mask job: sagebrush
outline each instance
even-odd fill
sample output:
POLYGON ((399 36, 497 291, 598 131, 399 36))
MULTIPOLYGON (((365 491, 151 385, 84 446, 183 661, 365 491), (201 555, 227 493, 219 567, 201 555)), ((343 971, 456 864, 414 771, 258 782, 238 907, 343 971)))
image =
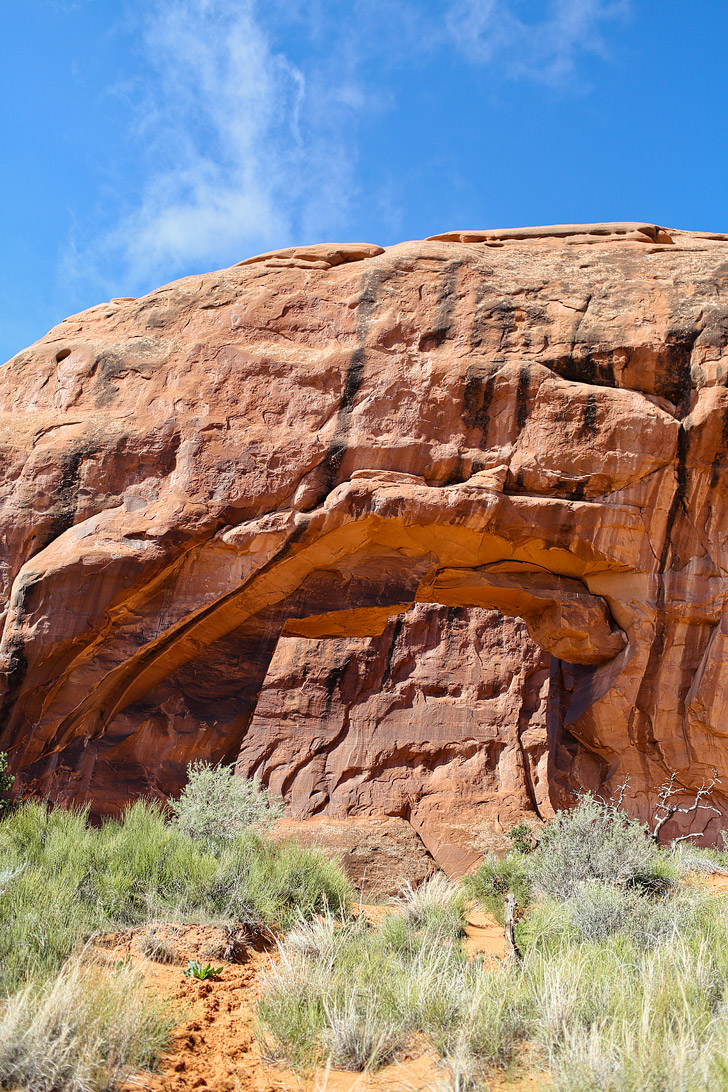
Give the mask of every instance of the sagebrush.
POLYGON ((193 839, 201 841, 214 849, 222 847, 252 829, 262 831, 270 827, 282 814, 282 805, 256 780, 235 776, 234 766, 214 765, 199 761, 188 765, 188 780, 178 799, 169 801, 175 824, 181 832, 193 839))

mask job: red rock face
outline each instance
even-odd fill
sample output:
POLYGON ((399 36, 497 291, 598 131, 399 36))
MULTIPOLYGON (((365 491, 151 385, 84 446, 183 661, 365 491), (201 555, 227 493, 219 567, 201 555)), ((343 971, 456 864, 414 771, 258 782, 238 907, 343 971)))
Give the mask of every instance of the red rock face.
POLYGON ((0 580, 2 699, 0 742, 25 788, 112 811, 135 793, 175 791, 191 758, 237 760, 286 790, 298 815, 382 812, 406 818, 437 855, 476 844, 478 823, 495 828, 525 811, 555 806, 580 786, 608 793, 628 775, 630 806, 646 816, 657 784, 673 769, 687 794, 714 770, 728 773, 725 602, 728 417, 728 238, 630 224, 459 233, 385 249, 367 245, 297 248, 173 284, 139 300, 115 300, 67 320, 0 370, 0 580), (503 629, 505 652, 478 665, 473 657, 503 629))
POLYGON ((437 864, 451 871, 462 871, 527 811, 542 815, 550 812, 546 711, 550 659, 529 638, 524 622, 490 611, 419 604, 389 622, 381 637, 330 640, 280 639, 237 763, 242 774, 257 774, 288 801, 291 818, 387 815, 407 819, 437 864))

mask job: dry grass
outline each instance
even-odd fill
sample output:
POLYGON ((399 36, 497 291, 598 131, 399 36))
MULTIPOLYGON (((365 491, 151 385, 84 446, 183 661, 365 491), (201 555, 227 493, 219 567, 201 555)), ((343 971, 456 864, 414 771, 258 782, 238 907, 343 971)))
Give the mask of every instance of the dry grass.
POLYGON ((157 1052, 165 1045, 171 1028, 177 1020, 170 1011, 151 999, 143 989, 140 977, 126 966, 111 974, 84 959, 74 959, 43 986, 27 985, 0 1008, 0 1086, 10 1089, 27 1089, 33 1092, 93 1092, 116 1088, 131 1072, 152 1065, 157 1052))

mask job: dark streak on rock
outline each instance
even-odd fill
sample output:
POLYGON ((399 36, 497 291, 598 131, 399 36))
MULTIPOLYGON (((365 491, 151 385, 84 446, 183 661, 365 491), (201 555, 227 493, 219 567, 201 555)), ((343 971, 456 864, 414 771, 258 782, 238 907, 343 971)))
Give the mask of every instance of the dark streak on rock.
POLYGON ((665 537, 659 559, 657 578, 656 615, 655 630, 642 680, 628 722, 628 730, 630 737, 638 748, 644 751, 658 747, 654 736, 651 718, 647 710, 653 702, 655 689, 659 686, 659 664, 665 649, 667 630, 665 607, 666 594, 664 574, 667 570, 669 561, 679 566, 679 558, 674 555, 672 540, 673 530, 681 508, 684 510, 687 485, 687 459, 688 435, 682 424, 678 432, 677 447, 676 486, 666 521, 665 537))
POLYGON ((481 446, 486 448, 487 442, 489 415, 489 409, 492 399, 495 381, 498 369, 493 364, 469 365, 466 371, 464 389, 464 403, 461 417, 467 429, 478 429, 481 434, 481 446))
POLYGON ((519 433, 526 424, 528 413, 528 389, 530 377, 530 370, 526 364, 520 368, 519 373, 516 395, 516 423, 519 433))
POLYGON ((584 435, 593 435, 598 431, 597 426, 597 397, 595 393, 589 393, 586 397, 582 422, 581 430, 584 435))

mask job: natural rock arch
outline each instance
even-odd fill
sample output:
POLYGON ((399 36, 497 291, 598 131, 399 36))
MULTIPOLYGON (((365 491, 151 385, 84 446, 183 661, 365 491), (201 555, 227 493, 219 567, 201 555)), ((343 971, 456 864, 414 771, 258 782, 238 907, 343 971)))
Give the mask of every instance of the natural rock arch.
POLYGON ((371 246, 299 248, 160 289, 141 300, 114 301, 66 321, 0 371, 4 484, 0 504, 2 542, 4 699, 1 741, 26 785, 78 799, 110 792, 98 771, 103 753, 118 777, 118 795, 169 788, 188 756, 233 756, 243 738, 279 634, 313 637, 373 634, 414 602, 492 608, 526 619, 531 634, 554 658, 550 720, 574 740, 564 783, 605 788, 630 772, 636 809, 646 809, 651 784, 675 768, 688 790, 710 767, 724 768, 724 542, 728 337, 724 310, 728 241, 644 225, 590 225, 505 233, 464 233, 386 249, 371 246))

